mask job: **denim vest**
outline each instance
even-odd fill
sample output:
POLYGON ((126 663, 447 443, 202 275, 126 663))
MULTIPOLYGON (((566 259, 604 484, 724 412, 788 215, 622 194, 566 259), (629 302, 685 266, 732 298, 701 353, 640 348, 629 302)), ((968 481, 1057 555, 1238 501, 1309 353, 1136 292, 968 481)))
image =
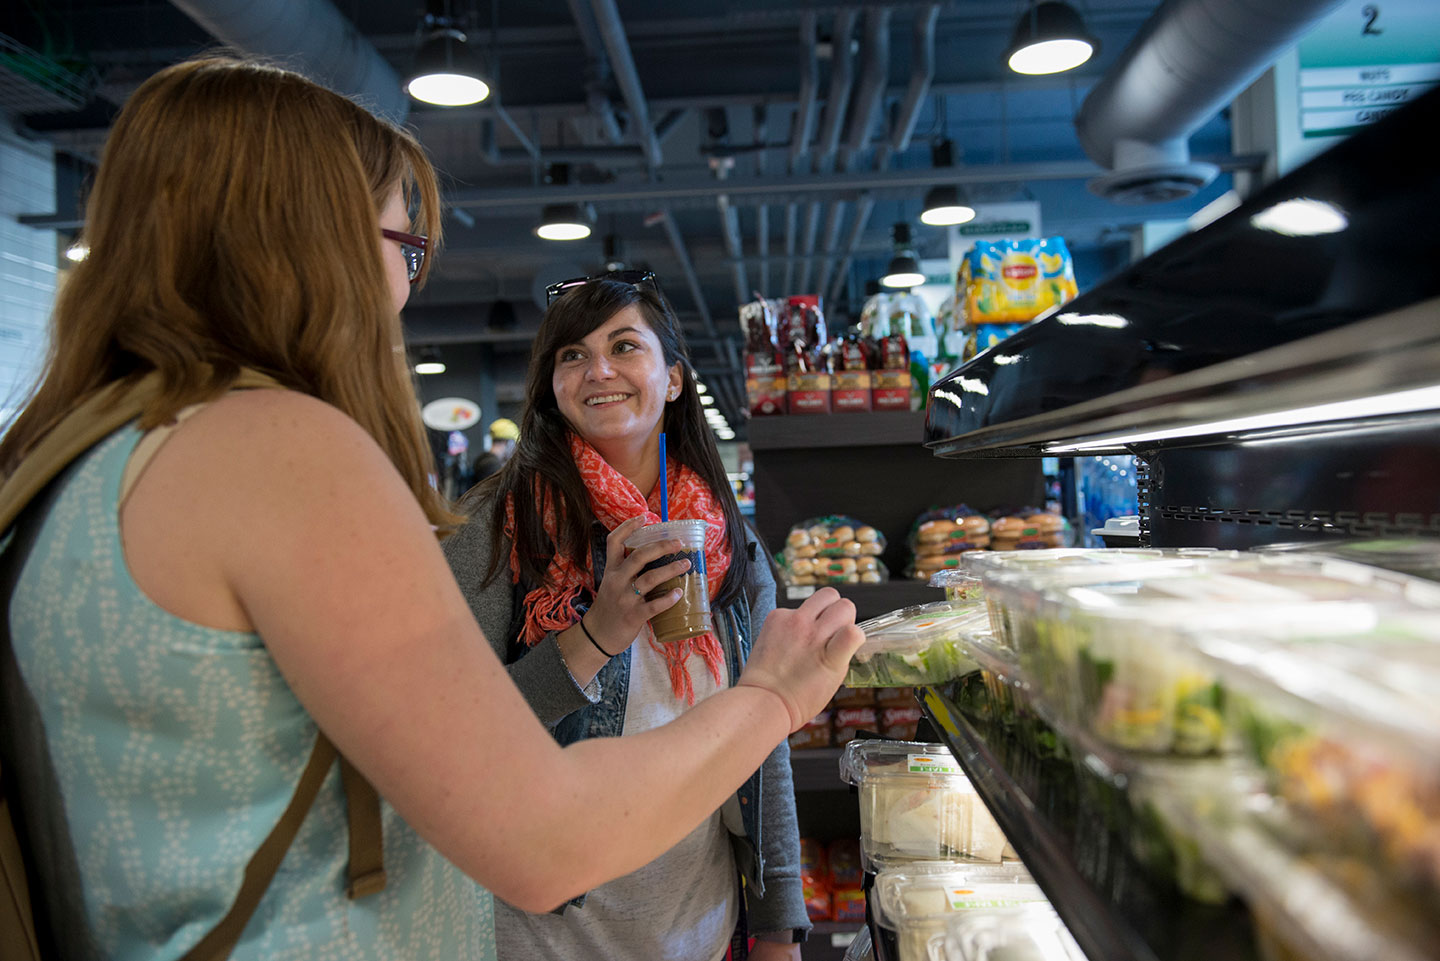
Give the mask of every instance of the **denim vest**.
MULTIPOLYGON (((588 738, 620 736, 626 715, 631 649, 627 648, 604 666, 596 676, 602 688, 598 702, 579 709, 559 721, 551 731, 562 747, 588 738)), ((761 835, 762 771, 758 768, 737 791, 745 837, 731 836, 737 867, 758 896, 764 895, 761 835)), ((752 630, 749 608, 743 591, 738 599, 723 607, 712 610, 717 638, 726 654, 731 684, 738 678, 751 650, 752 630)), ((596 584, 604 575, 606 529, 597 523, 592 549, 592 561, 596 584)), ((583 895, 569 902, 578 906, 584 903, 583 895)), ((756 549, 752 541, 749 545, 753 562, 756 549)))

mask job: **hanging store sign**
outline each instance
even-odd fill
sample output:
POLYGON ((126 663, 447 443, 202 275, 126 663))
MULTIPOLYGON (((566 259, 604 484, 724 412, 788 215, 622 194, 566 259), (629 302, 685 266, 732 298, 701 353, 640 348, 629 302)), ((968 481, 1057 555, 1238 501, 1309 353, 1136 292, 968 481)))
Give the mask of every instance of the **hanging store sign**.
POLYGON ((1344 136, 1378 120, 1440 84, 1440 17, 1436 16, 1435 0, 1348 0, 1299 42, 1300 125, 1304 138, 1344 136))

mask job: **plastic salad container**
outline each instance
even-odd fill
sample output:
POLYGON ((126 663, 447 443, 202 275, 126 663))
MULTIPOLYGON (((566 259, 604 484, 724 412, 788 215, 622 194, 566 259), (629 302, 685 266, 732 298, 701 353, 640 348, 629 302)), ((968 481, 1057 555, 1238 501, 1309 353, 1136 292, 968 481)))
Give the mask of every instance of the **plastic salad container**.
POLYGON ((1394 896, 1383 880, 1385 865, 1373 855, 1365 858, 1319 850, 1297 854, 1290 839, 1293 830, 1268 830, 1263 821, 1289 818, 1284 806, 1268 805, 1241 787, 1230 796, 1218 796, 1211 786, 1201 793, 1172 790, 1154 793, 1154 804, 1178 832, 1193 839, 1198 851, 1226 886, 1245 902, 1252 916, 1260 958, 1317 961, 1418 961, 1433 957, 1437 939, 1435 911, 1419 909, 1413 901, 1394 896))
POLYGON ((1130 750, 1191 756, 1218 753, 1228 748, 1229 733, 1224 722, 1224 691, 1211 670, 1197 662, 1192 639, 1214 631, 1302 629, 1316 635, 1371 628, 1383 609, 1388 619, 1440 608, 1440 585, 1371 567, 1315 556, 1214 553, 1191 558, 1173 557, 1146 563, 1069 569, 1040 576, 1010 573, 986 576, 987 596, 1004 605, 1026 674, 1036 686, 1044 708, 1064 722, 1088 730, 1109 745, 1130 750))
POLYGON ((863 622, 859 625, 867 638, 853 656, 844 684, 850 687, 911 687, 942 682, 976 669, 961 653, 960 641, 965 631, 986 626, 986 614, 978 602, 956 602, 946 601, 904 608, 863 622))
POLYGON ((1246 754, 1259 766, 1277 803, 1263 813, 1262 823, 1309 862, 1343 865, 1336 874, 1345 890, 1362 904, 1380 905, 1423 927, 1433 945, 1440 940, 1440 712, 1440 612, 1421 615, 1379 617, 1374 630, 1345 637, 1307 637, 1293 629, 1258 638, 1252 633, 1200 637, 1196 645, 1228 688, 1227 711, 1246 754))
POLYGON ((1274 544, 1256 548, 1257 552, 1272 552, 1321 554, 1440 582, 1440 541, 1435 538, 1393 538, 1274 544))
POLYGON ((931 575, 928 586, 944 588, 947 601, 972 602, 982 600, 983 596, 980 578, 964 570, 941 570, 931 575))
POLYGON ((1036 902, 1008 908, 959 912, 947 920, 945 936, 938 942, 943 950, 936 952, 936 943, 932 939, 930 961, 1086 961, 1085 956, 1051 905, 1036 902))
POLYGON ((839 763, 841 778, 859 789, 862 856, 867 868, 922 859, 942 859, 964 857, 999 863, 1007 845, 1004 837, 947 748, 940 744, 913 742, 865 740, 848 743, 839 763))
POLYGON ((888 867, 879 872, 874 881, 872 911, 877 924, 896 933, 899 961, 929 961, 932 942, 943 942, 948 921, 958 914, 977 911, 986 912, 1032 903, 1048 904, 1044 893, 1022 869, 987 869, 956 862, 932 861, 888 867))

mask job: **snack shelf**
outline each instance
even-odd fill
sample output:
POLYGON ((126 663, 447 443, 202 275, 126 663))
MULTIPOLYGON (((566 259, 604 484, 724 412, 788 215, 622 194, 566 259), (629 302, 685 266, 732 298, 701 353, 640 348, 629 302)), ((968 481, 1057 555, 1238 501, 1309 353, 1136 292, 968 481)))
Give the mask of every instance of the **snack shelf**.
POLYGON ((953 685, 924 687, 923 710, 942 740, 947 744, 1010 842, 1091 961, 1255 961, 1250 919, 1238 901, 1212 906, 1189 902, 1168 886, 1157 882, 1125 854, 1125 839, 1110 832, 1105 793, 1081 788, 1071 760, 1045 760, 1024 754, 1000 732, 983 731, 958 709, 952 697, 953 685))

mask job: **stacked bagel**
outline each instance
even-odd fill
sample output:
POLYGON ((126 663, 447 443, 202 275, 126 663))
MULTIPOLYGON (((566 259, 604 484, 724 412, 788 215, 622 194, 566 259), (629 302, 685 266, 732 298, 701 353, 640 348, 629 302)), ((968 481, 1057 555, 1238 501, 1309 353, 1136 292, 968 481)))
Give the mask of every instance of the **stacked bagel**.
POLYGON ((886 579, 884 568, 879 559, 885 548, 883 536, 872 526, 854 524, 841 518, 833 523, 819 522, 798 525, 789 532, 782 562, 782 570, 786 584, 797 586, 849 583, 878 583, 886 579))
POLYGON ((925 579, 940 570, 960 567, 960 554, 966 551, 989 548, 992 538, 991 525, 987 518, 978 514, 967 514, 952 519, 944 518, 925 521, 920 524, 915 534, 915 577, 925 579))

